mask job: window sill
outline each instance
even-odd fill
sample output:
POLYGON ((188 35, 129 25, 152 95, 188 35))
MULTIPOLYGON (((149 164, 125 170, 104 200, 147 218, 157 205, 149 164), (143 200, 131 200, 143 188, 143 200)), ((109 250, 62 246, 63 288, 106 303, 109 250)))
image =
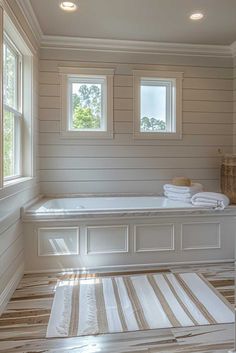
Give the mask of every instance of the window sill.
POLYGON ((60 134, 62 138, 73 139, 113 139, 113 132, 111 131, 76 131, 70 130, 64 131, 62 130, 60 134))
POLYGON ((182 135, 181 132, 172 132, 174 133, 168 132, 159 133, 157 132, 134 132, 133 138, 136 139, 147 139, 166 140, 178 140, 182 139, 182 135))
POLYGON ((7 181, 4 182, 3 187, 4 188, 5 188, 15 185, 28 181, 32 180, 34 178, 32 177, 21 177, 17 178, 7 181))

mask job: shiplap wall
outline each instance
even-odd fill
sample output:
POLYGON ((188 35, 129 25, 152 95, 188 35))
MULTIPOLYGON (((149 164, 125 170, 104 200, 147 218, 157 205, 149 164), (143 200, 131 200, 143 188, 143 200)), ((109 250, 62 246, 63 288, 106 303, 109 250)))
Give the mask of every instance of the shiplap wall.
POLYGON ((185 175, 203 184, 206 190, 219 190, 219 168, 221 157, 224 153, 232 152, 233 129, 233 63, 231 58, 220 58, 152 55, 146 54, 89 52, 76 50, 41 49, 40 72, 40 90, 39 113, 40 125, 39 150, 41 191, 45 194, 80 193, 107 193, 112 192, 137 193, 162 192, 162 185, 175 176, 185 175), (111 67, 115 68, 114 87, 114 140, 81 139, 73 140, 60 137, 60 81, 58 71, 58 66, 78 66, 111 67), (133 107, 132 69, 169 70, 184 72, 183 91, 183 139, 174 141, 166 140, 134 140, 132 135, 133 107))
POLYGON ((233 78, 234 76, 233 85, 233 114, 234 130, 234 137, 233 141, 234 153, 236 153, 236 55, 234 58, 234 67, 233 78))
MULTIPOLYGON (((35 162, 34 171, 34 177, 30 180, 17 184, 6 187, 0 190, 0 313, 1 313, 24 272, 24 250, 22 224, 20 217, 20 208, 25 204, 38 195, 39 191, 39 182, 36 173, 37 168, 35 162)), ((23 34, 26 34, 28 39, 31 38, 31 42, 34 47, 37 47, 29 28, 20 11, 15 1, 3 1, 4 8, 9 11, 9 15, 13 21, 17 28, 21 28, 23 34)), ((33 126, 34 146, 37 146, 38 124, 38 55, 36 51, 33 60, 33 118, 33 126)), ((36 161, 37 152, 35 147, 34 154, 34 161, 36 161)))

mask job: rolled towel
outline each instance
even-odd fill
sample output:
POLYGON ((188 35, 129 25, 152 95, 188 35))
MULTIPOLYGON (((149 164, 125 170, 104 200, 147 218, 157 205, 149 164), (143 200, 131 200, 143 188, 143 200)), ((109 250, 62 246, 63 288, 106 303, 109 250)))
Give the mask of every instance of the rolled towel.
POLYGON ((169 199, 179 201, 191 203, 191 198, 192 194, 191 196, 187 196, 184 194, 179 193, 175 193, 164 191, 164 195, 169 199))
POLYGON ((228 206, 230 202, 229 198, 225 195, 220 193, 208 192, 199 192, 201 193, 196 193, 191 199, 192 204, 195 206, 200 206, 223 210, 224 208, 228 206))
POLYGON ((164 191, 168 192, 184 194, 189 193, 191 197, 192 196, 196 193, 200 192, 203 190, 203 186, 199 183, 194 183, 190 185, 192 186, 176 186, 172 184, 166 184, 163 186, 164 190, 164 191))

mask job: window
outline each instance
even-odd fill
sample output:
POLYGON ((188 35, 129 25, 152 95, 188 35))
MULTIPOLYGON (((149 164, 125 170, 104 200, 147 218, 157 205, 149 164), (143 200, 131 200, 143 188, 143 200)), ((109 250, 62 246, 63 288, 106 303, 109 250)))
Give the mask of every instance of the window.
POLYGON ((152 71, 134 70, 134 136, 138 138, 159 138, 174 139, 181 138, 182 102, 182 73, 157 71, 152 71))
POLYGON ((77 137, 86 138, 92 137, 99 138, 113 138, 113 70, 77 68, 60 68, 61 75, 62 101, 62 111, 61 130, 62 136, 68 137, 79 138, 77 137))
POLYGON ((4 12, 4 32, 2 49, 1 53, 2 61, 3 78, 2 87, 3 111, 1 118, 2 120, 2 143, 3 147, 0 151, 1 164, 3 168, 0 178, 0 187, 3 187, 32 178, 33 174, 33 108, 32 104, 33 98, 33 54, 18 30, 14 26, 8 15, 4 12))
POLYGON ((21 100, 22 82, 22 57, 18 49, 13 45, 9 39, 5 36, 3 46, 3 168, 4 180, 7 180, 21 176, 22 172, 21 160, 22 140, 22 112, 21 108, 22 104, 21 100))

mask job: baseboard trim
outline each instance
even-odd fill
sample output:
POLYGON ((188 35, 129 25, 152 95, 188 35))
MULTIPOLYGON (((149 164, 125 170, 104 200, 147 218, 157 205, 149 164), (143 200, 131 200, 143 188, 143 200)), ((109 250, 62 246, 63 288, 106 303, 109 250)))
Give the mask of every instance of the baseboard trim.
POLYGON ((198 261, 178 262, 158 263, 142 264, 138 264, 120 265, 91 267, 75 268, 65 268, 51 269, 43 270, 39 269, 35 270, 27 270, 24 272, 25 274, 48 273, 64 272, 76 271, 80 271, 84 272, 89 271, 100 271, 107 270, 111 271, 115 270, 119 271, 121 268, 124 272, 126 268, 127 270, 134 269, 138 269, 137 268, 141 270, 147 268, 155 267, 156 268, 166 266, 174 266, 195 265, 213 264, 226 263, 234 263, 234 259, 224 259, 222 260, 198 261))
POLYGON ((16 271, 15 273, 3 291, 0 295, 0 315, 2 314, 7 304, 12 296, 18 285, 20 281, 24 274, 24 264, 22 264, 16 271))

